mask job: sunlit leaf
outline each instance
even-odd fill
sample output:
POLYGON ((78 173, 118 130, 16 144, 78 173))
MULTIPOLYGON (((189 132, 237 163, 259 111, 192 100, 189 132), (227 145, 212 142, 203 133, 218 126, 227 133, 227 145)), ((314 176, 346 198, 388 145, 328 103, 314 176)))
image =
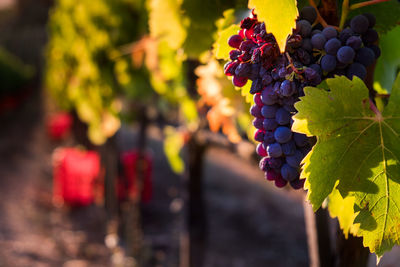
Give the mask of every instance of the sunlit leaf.
POLYGON ((292 32, 292 31, 296 26, 295 20, 297 19, 298 15, 297 4, 296 0, 249 0, 249 8, 252 9, 254 8, 257 15, 259 21, 264 21, 266 26, 267 32, 272 33, 275 37, 278 44, 281 52, 285 51, 286 42, 287 38, 292 32))
POLYGON ((293 130, 312 136, 317 136, 317 143, 303 161, 304 165, 301 176, 307 179, 305 185, 308 190, 308 198, 314 209, 318 209, 321 205, 325 198, 329 196, 338 182, 337 188, 342 196, 354 195, 355 212, 359 212, 353 223, 361 225, 357 234, 363 237, 365 246, 367 246, 380 257, 395 245, 400 243, 400 226, 399 222, 400 190, 400 77, 396 80, 389 103, 382 114, 378 110, 374 113, 370 108, 368 89, 360 79, 355 78, 351 81, 344 77, 338 77, 326 80, 330 91, 309 87, 305 87, 305 96, 294 105, 298 111, 294 118, 293 130))

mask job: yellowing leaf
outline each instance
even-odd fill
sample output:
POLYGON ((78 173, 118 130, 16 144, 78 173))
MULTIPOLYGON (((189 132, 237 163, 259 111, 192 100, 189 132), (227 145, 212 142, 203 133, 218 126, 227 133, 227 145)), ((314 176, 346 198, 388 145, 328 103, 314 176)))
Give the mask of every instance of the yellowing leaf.
POLYGON ((227 28, 218 32, 218 36, 216 41, 213 46, 213 50, 214 54, 217 59, 221 59, 228 60, 229 58, 229 53, 232 49, 228 44, 228 40, 232 35, 236 34, 240 30, 240 26, 235 24, 233 24, 227 28))
POLYGON ((352 224, 360 224, 356 235, 363 236, 363 244, 368 247, 380 257, 395 245, 400 243, 400 75, 396 80, 388 104, 382 113, 370 107, 368 88, 359 78, 355 78, 351 81, 344 77, 338 77, 326 80, 330 91, 309 87, 304 88, 305 95, 295 106, 298 112, 294 117, 293 130, 317 137, 317 143, 303 161, 304 165, 301 176, 306 178, 305 186, 308 190, 308 198, 315 209, 319 208, 326 197, 330 195, 334 188, 338 189, 341 195, 347 197, 354 196, 354 213, 358 213, 352 224))
POLYGON ((166 127, 164 131, 166 138, 165 136, 164 145, 164 151, 168 161, 173 171, 177 173, 182 173, 184 170, 184 162, 180 155, 181 149, 182 149, 184 144, 184 140, 183 135, 175 130, 175 128, 171 127, 166 127))
POLYGON ((176 49, 180 48, 184 41, 186 37, 186 33, 185 29, 183 25, 182 16, 180 13, 180 7, 182 3, 182 0, 148 0, 149 16, 149 22, 150 32, 152 37, 161 39, 166 40, 168 44, 171 48, 176 49))
POLYGON ((249 0, 249 8, 252 9, 254 8, 257 15, 259 21, 264 21, 266 26, 267 32, 271 33, 274 35, 277 42, 282 53, 285 51, 287 37, 292 33, 292 29, 296 27, 295 19, 296 20, 298 16, 298 11, 296 6, 297 2, 296 0, 249 0))

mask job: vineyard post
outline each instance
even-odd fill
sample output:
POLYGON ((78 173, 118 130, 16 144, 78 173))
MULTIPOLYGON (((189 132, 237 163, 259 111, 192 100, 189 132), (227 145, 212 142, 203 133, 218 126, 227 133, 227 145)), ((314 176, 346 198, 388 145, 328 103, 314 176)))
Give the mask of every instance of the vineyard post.
POLYGON ((138 160, 136 166, 136 182, 137 194, 129 199, 128 203, 122 207, 124 215, 124 232, 126 236, 127 250, 127 254, 134 258, 140 266, 144 260, 142 256, 143 246, 143 234, 141 212, 141 199, 146 166, 145 156, 146 150, 147 138, 146 134, 149 121, 147 114, 147 108, 144 106, 140 106, 138 110, 139 118, 139 131, 137 139, 137 146, 138 160))

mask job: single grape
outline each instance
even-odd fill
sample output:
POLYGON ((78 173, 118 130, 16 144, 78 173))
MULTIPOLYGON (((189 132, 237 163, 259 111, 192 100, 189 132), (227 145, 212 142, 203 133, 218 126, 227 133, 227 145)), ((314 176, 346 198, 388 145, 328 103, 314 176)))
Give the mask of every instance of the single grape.
POLYGON ((364 13, 366 14, 362 14, 368 19, 369 24, 369 28, 373 28, 374 27, 376 23, 376 19, 374 15, 370 13, 364 13))
POLYGON ((307 136, 303 134, 298 133, 294 133, 293 136, 293 138, 295 142, 298 147, 303 147, 309 144, 309 142, 307 136))
POLYGON ((276 105, 264 105, 261 109, 261 115, 265 118, 275 118, 276 113, 279 107, 276 105))
POLYGON ((274 169, 279 169, 282 165, 284 162, 283 158, 281 157, 271 157, 273 158, 268 158, 268 163, 269 167, 273 168, 274 169))
POLYGON ((304 157, 302 152, 298 150, 296 150, 296 152, 292 155, 287 156, 286 159, 287 164, 295 168, 299 168, 301 162, 304 157))
POLYGON ((265 141, 264 140, 265 136, 265 132, 262 130, 257 129, 255 132, 254 137, 255 140, 259 142, 265 141))
POLYGON ((296 28, 298 32, 299 32, 302 37, 306 37, 310 36, 312 29, 312 27, 309 21, 305 20, 301 20, 296 23, 296 28))
POLYGON ((315 21, 317 17, 317 13, 314 7, 310 6, 304 6, 300 11, 300 18, 307 20, 309 23, 313 24, 315 21))
POLYGON ((360 37, 358 36, 352 36, 348 38, 346 42, 346 45, 351 47, 355 50, 359 49, 361 47, 362 43, 362 41, 360 37))
POLYGON ((287 97, 293 95, 295 92, 295 88, 293 88, 292 82, 289 81, 289 80, 285 80, 281 83, 279 92, 282 96, 286 96, 287 97))
POLYGON ((264 105, 261 99, 261 95, 260 93, 256 93, 255 95, 254 93, 253 99, 254 103, 258 106, 262 107, 264 105))
POLYGON ((325 36, 321 33, 316 33, 318 34, 313 35, 311 39, 311 42, 314 48, 317 49, 323 49, 325 44, 327 40, 325 36))
POLYGON ((276 158, 281 156, 282 154, 282 149, 280 144, 278 143, 274 143, 267 146, 267 152, 269 157, 274 157, 276 158))
POLYGON ((362 35, 362 39, 365 45, 370 45, 374 43, 378 40, 379 37, 377 32, 373 29, 369 29, 362 35))
POLYGON ((372 49, 364 47, 358 50, 354 61, 362 64, 366 67, 372 65, 375 60, 375 55, 372 49))
POLYGON ((247 41, 242 41, 239 48, 242 51, 248 52, 256 45, 253 41, 249 40, 245 40, 247 41))
POLYGON ((295 140, 292 140, 288 142, 281 145, 283 154, 286 156, 293 155, 296 151, 296 145, 294 141, 295 140))
POLYGON ((281 175, 280 175, 278 176, 277 176, 274 182, 276 187, 281 188, 283 188, 285 185, 286 187, 287 181, 283 179, 281 175))
POLYGON ((349 46, 344 46, 340 48, 337 53, 337 57, 338 61, 339 61, 346 64, 350 63, 353 61, 355 54, 355 53, 354 49, 349 46))
POLYGON ((261 110, 260 106, 259 106, 255 104, 251 106, 250 110, 250 114, 255 117, 262 117, 261 110))
POLYGON ((283 108, 280 108, 276 110, 275 118, 279 125, 285 125, 290 123, 291 115, 288 111, 283 108))
POLYGON ((349 38, 354 35, 354 33, 352 29, 350 28, 345 28, 341 33, 340 31, 339 38, 342 43, 342 44, 346 44, 348 38, 349 38))
POLYGON ((350 79, 352 79, 353 76, 356 76, 363 80, 366 77, 367 71, 364 65, 363 65, 359 63, 353 63, 348 67, 346 76, 350 79))
POLYGON ((324 48, 327 53, 328 54, 332 55, 336 55, 336 54, 338 50, 341 46, 341 42, 340 40, 336 38, 331 38, 333 39, 328 40, 325 44, 324 48))
POLYGON ((312 52, 313 46, 310 38, 306 38, 304 39, 303 40, 302 45, 301 47, 305 50, 309 52, 312 52))
POLYGON ((362 34, 368 30, 369 24, 368 18, 362 15, 358 15, 354 17, 353 17, 351 21, 350 22, 350 26, 351 28, 355 33, 362 34))
POLYGON ((237 67, 239 64, 239 63, 235 61, 236 62, 227 62, 224 66, 224 74, 228 76, 233 76, 235 73, 235 71, 237 67))
POLYGON ((277 141, 278 142, 282 144, 285 143, 289 142, 292 137, 292 133, 289 127, 280 126, 277 128, 276 129, 274 133, 274 136, 277 141))
POLYGON ((282 179, 281 175, 273 170, 268 170, 265 175, 267 180, 271 181, 282 180, 282 179))
POLYGON ((266 118, 268 119, 264 119, 263 124, 263 128, 266 130, 271 130, 269 131, 275 130, 278 126, 278 124, 275 119, 270 119, 266 118))
MULTIPOLYGON (((262 75, 262 85, 265 86, 269 85, 273 81, 272 76, 268 73, 264 73, 266 74, 262 75)), ((264 69, 266 68, 261 68, 264 69)))
POLYGON ((301 189, 304 187, 305 179, 297 179, 295 180, 290 182, 291 187, 296 190, 301 189))
POLYGON ((252 123, 255 128, 263 130, 263 121, 265 121, 261 118, 255 118, 252 122, 252 123))
POLYGON ((292 181, 296 180, 299 176, 299 173, 297 169, 292 167, 288 164, 283 164, 283 166, 281 168, 281 172, 282 178, 289 182, 292 181))
POLYGON ((259 162, 259 166, 260 170, 265 171, 272 169, 269 166, 269 160, 268 162, 269 157, 263 157, 259 162))
POLYGON ((261 93, 261 98, 262 102, 266 105, 272 105, 276 103, 277 101, 277 96, 274 91, 272 86, 270 85, 269 84, 266 88, 265 87, 261 93))
POLYGON ((234 48, 239 48, 241 43, 243 40, 243 38, 241 36, 237 35, 233 35, 229 38, 228 43, 228 45, 234 48))
POLYGON ((262 91, 263 88, 262 84, 262 80, 260 79, 253 79, 253 81, 250 89, 250 93, 253 94, 257 93, 262 91))
POLYGON ((249 78, 243 77, 239 77, 235 75, 234 77, 233 75, 233 79, 232 81, 234 86, 238 87, 242 87, 247 83, 248 79, 249 78))
POLYGON ((263 143, 259 143, 256 148, 256 152, 259 156, 263 157, 267 156, 267 152, 262 144, 263 143))
POLYGON ((238 58, 242 53, 241 51, 237 50, 231 50, 229 54, 230 55, 230 59, 233 60, 239 59, 238 58))
POLYGON ((322 30, 322 34, 326 37, 327 40, 334 38, 338 37, 337 36, 337 30, 335 28, 331 27, 327 27, 322 30))
POLYGON ((274 132, 272 131, 266 131, 264 135, 264 140, 265 144, 267 144, 268 145, 276 142, 274 135, 274 132))
POLYGON ((324 71, 328 72, 333 71, 336 67, 336 57, 335 57, 331 55, 326 55, 322 57, 321 62, 321 67, 324 71))
POLYGON ((322 31, 317 29, 314 29, 313 31, 312 29, 311 36, 313 36, 318 33, 322 33, 322 31))
POLYGON ((250 75, 251 69, 251 63, 245 62, 247 63, 241 63, 236 67, 235 72, 235 76, 242 77, 248 77, 250 75))
POLYGON ((375 45, 373 45, 368 48, 372 49, 375 55, 375 58, 377 58, 381 55, 381 51, 379 47, 375 45))

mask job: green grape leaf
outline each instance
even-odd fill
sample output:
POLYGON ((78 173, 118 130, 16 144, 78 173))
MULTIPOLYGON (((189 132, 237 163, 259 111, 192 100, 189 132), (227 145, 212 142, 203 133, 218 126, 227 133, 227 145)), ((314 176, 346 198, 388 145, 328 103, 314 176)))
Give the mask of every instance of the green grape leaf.
POLYGON ((215 56, 217 59, 221 59, 228 60, 229 58, 229 52, 233 49, 228 45, 228 41, 229 37, 235 34, 240 30, 240 26, 235 24, 233 24, 227 28, 218 32, 218 36, 216 42, 215 42, 213 47, 214 47, 213 51, 215 56))
POLYGON ((296 0, 282 0, 278 1, 274 0, 249 0, 249 8, 252 9, 254 8, 259 20, 261 21, 265 21, 267 31, 273 34, 279 46, 281 52, 285 51, 286 42, 287 38, 292 32, 293 28, 297 27, 295 21, 299 14, 296 5, 297 4, 296 0))
POLYGON ((400 26, 397 26, 389 32, 383 35, 381 35, 379 43, 382 52, 377 62, 374 74, 374 89, 379 93, 390 93, 392 85, 395 79, 400 66, 400 26))
POLYGON ((327 80, 330 91, 309 87, 305 87, 305 95, 295 106, 298 112, 294 117, 295 121, 293 127, 294 131, 317 137, 317 143, 303 161, 304 165, 301 176, 307 179, 305 185, 308 190, 308 199, 312 204, 315 210, 319 208, 326 197, 330 195, 337 183, 337 188, 343 197, 350 195, 355 197, 355 212, 359 212, 353 223, 360 224, 360 228, 357 234, 364 238, 364 245, 368 247, 380 257, 384 252, 389 250, 396 244, 400 243, 400 160, 400 77, 396 80, 389 103, 382 114, 378 111, 373 112, 370 106, 367 87, 359 78, 355 78, 351 81, 344 77, 336 77, 327 80))
POLYGON ((164 129, 165 138, 164 141, 164 151, 171 168, 174 172, 179 174, 183 173, 184 169, 184 162, 181 156, 180 157, 180 153, 184 145, 184 140, 183 135, 174 128, 170 126, 169 126, 164 129))

